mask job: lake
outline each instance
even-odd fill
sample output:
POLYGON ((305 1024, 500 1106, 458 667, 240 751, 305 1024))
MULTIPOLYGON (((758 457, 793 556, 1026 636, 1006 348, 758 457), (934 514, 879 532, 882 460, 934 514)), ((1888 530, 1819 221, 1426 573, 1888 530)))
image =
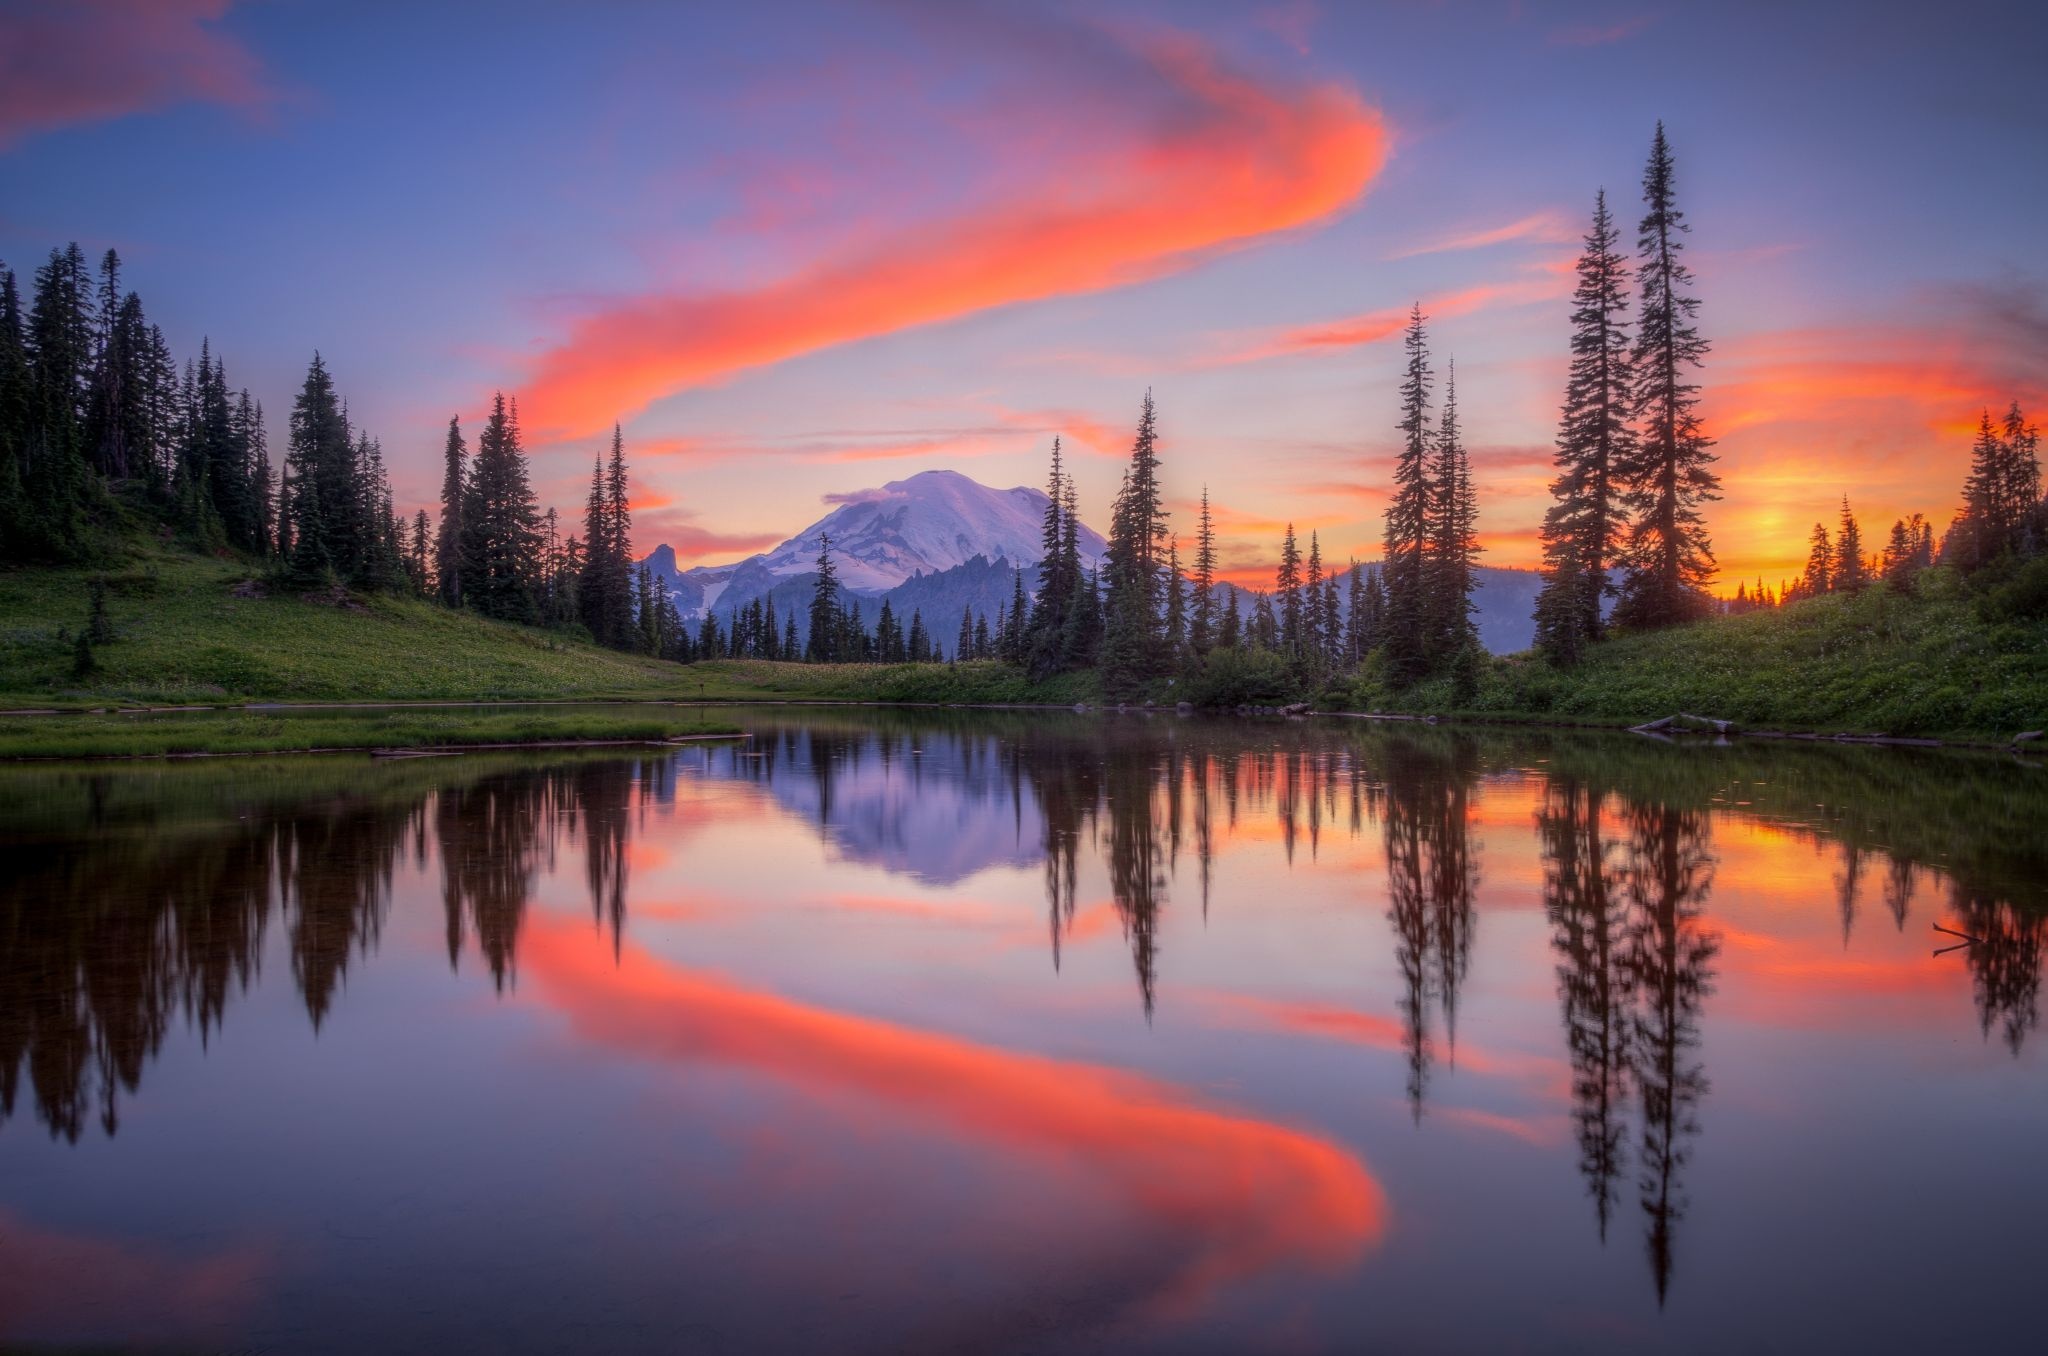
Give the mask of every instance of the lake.
POLYGON ((2043 760, 1893 749, 1160 715, 770 708, 740 710, 745 743, 386 760, 341 756, 0 768, 0 1345, 276 1352, 1287 1352, 1968 1350, 2038 1342, 2048 1131, 2040 988, 2048 919, 2048 769, 2043 760))

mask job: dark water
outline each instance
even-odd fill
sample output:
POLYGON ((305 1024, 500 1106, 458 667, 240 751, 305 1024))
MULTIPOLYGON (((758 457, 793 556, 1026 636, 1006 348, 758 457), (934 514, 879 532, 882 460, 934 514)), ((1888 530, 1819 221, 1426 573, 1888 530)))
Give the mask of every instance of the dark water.
POLYGON ((2039 1341, 2048 1115, 2039 997, 2048 908, 2048 768, 2016 761, 1827 747, 1707 746, 1363 725, 948 713, 819 712, 755 717, 748 746, 378 762, 348 756, 0 773, 0 1343, 265 1351, 1905 1351, 2027 1348, 2039 1341))

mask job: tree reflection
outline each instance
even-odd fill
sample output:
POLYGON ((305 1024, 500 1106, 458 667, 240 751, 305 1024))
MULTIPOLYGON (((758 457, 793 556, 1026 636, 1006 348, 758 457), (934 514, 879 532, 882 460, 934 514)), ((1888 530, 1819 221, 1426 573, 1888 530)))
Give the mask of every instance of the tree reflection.
POLYGON ((1646 1238, 1660 1305, 1667 1294, 1672 1264, 1672 1236, 1687 1207, 1680 1176, 1690 1157, 1690 1142, 1698 1133, 1697 1108, 1710 1087, 1697 1055, 1702 1004, 1712 990, 1712 962, 1719 950, 1719 937, 1703 927, 1702 907, 1713 876, 1705 814, 1655 804, 1632 806, 1622 879, 1627 911, 1620 962, 1633 1000, 1629 1038, 1632 1074, 1641 1102, 1640 1200, 1648 1222, 1646 1238))
POLYGON ((207 1037, 257 976, 275 919, 297 993, 315 1031, 329 1018, 352 963, 375 950, 389 909, 394 869, 407 849, 422 862, 430 842, 441 858, 451 964, 470 930, 498 987, 510 982, 524 908, 564 820, 580 816, 586 839, 592 905, 615 932, 623 924, 626 838, 635 788, 668 776, 665 760, 619 760, 559 762, 542 767, 478 757, 389 770, 336 759, 272 765, 255 772, 184 768, 176 778, 134 772, 38 774, 36 808, 50 827, 31 849, 0 853, 0 1122, 13 1115, 25 1079, 40 1119, 54 1136, 76 1142, 95 1113, 106 1135, 118 1131, 120 1097, 133 1094, 178 1018, 207 1037))
POLYGON ((1388 744, 1381 816, 1388 876, 1389 916, 1395 935, 1395 959, 1403 981, 1400 1007, 1408 1065, 1407 1094, 1413 1117, 1420 1122, 1437 1045, 1431 1028, 1436 1013, 1441 1012, 1446 1046, 1454 1064, 1458 996, 1469 966, 1475 918, 1473 905, 1478 879, 1468 828, 1470 784, 1476 774, 1471 744, 1458 739, 1445 750, 1429 750, 1399 741, 1388 744))
POLYGON ((1599 1234, 1604 1242, 1626 1156, 1624 1142, 1631 1028, 1625 1021, 1629 980, 1620 959, 1627 922, 1616 869, 1610 864, 1615 846, 1602 830, 1603 793, 1575 779, 1563 778, 1550 782, 1537 822, 1545 869, 1544 902, 1560 964, 1557 971, 1571 1075, 1572 1114, 1582 1171, 1594 1202, 1599 1234))

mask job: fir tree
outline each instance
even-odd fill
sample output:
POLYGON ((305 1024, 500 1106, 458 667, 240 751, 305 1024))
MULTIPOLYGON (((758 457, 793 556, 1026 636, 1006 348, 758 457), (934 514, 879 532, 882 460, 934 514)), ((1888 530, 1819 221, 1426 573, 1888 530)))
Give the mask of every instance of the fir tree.
POLYGON ((1013 590, 1008 610, 1008 622, 1003 631, 1000 657, 1007 663, 1020 666, 1028 661, 1028 607, 1021 566, 1013 570, 1013 590))
POLYGON ((1864 559, 1860 529, 1845 495, 1842 501, 1839 527, 1831 576, 1833 589, 1849 593, 1860 592, 1869 582, 1868 568, 1864 559))
POLYGON ((1204 484, 1198 523, 1191 603, 1189 611, 1189 645, 1196 657, 1206 657, 1215 642, 1217 622, 1214 594, 1216 559, 1214 527, 1207 488, 1204 484))
POLYGON ((1555 659, 1570 663, 1603 634, 1602 601, 1614 592, 1608 571, 1618 555, 1626 518, 1614 478, 1617 467, 1629 462, 1634 437, 1629 422, 1632 403, 1627 325, 1627 264, 1602 191, 1578 261, 1570 364, 1555 456, 1558 473, 1550 488, 1556 501, 1546 513, 1542 530, 1545 582, 1537 602, 1538 644, 1555 659))
POLYGON ((607 606, 618 610, 616 615, 608 613, 605 620, 608 628, 622 631, 630 624, 623 607, 626 591, 626 582, 632 569, 631 524, 626 465, 623 456, 622 429, 615 423, 604 487, 605 507, 604 524, 607 530, 605 558, 611 577, 606 590, 607 606))
POLYGON ((1130 463, 1112 512, 1108 549, 1100 664, 1105 691, 1112 696, 1129 696, 1164 667, 1161 602, 1167 523, 1159 482, 1154 403, 1149 389, 1144 398, 1130 463))
POLYGON ((75 243, 64 250, 54 250, 38 273, 26 331, 29 407, 20 456, 20 536, 10 544, 10 554, 33 557, 71 557, 83 551, 84 515, 90 489, 84 450, 84 416, 93 345, 92 294, 84 255, 75 243))
POLYGON ((1432 665, 1440 665, 1460 653, 1472 640, 1473 561, 1479 550, 1476 538, 1477 504, 1471 478, 1468 452, 1461 437, 1453 366, 1447 373, 1435 450, 1427 523, 1430 541, 1424 567, 1425 655, 1432 665))
POLYGON ((921 609, 914 608, 906 643, 908 661, 914 663, 927 663, 930 657, 931 641, 921 617, 921 609))
POLYGON ((1166 590, 1163 641, 1166 653, 1176 664, 1187 648, 1187 631, 1185 594, 1178 556, 1176 542, 1169 541, 1164 578, 1166 590))
POLYGON ((839 608, 837 575, 831 559, 829 535, 823 535, 821 540, 812 599, 809 612, 807 646, 805 657, 811 663, 835 662, 839 657, 836 620, 839 608))
POLYGON ((451 417, 444 447, 444 475, 441 492, 441 512, 434 552, 434 571, 441 601, 451 607, 461 606, 464 571, 461 555, 462 537, 462 511, 466 482, 466 446, 457 417, 451 417))
POLYGON ((478 438, 462 508, 464 582, 461 588, 466 605, 480 614, 502 620, 530 622, 536 618, 538 516, 523 453, 515 408, 502 393, 495 395, 492 412, 478 438))
POLYGON ((1063 467, 1060 437, 1054 437, 1041 539, 1040 585, 1027 622, 1026 661, 1035 677, 1046 677, 1064 667, 1064 641, 1074 597, 1080 585, 1078 555, 1070 521, 1073 486, 1063 467))
POLYGON ((1688 226, 1676 206, 1673 162, 1663 127, 1659 122, 1643 183, 1646 210, 1638 231, 1639 327, 1631 363, 1637 439, 1615 466, 1635 515, 1626 549, 1627 580, 1615 619, 1632 626, 1661 626, 1690 619, 1704 611, 1715 562, 1699 506, 1720 496, 1710 441, 1702 432, 1697 412, 1698 386, 1689 378, 1709 350, 1693 323, 1699 300, 1686 292, 1694 279, 1680 259, 1688 226))
POLYGON ((1229 592, 1222 617, 1218 625, 1216 648, 1231 650, 1238 649, 1242 642, 1242 627, 1238 591, 1233 585, 1229 592))
POLYGON ((1292 663, 1299 664, 1303 656, 1304 646, 1300 593, 1301 583, 1301 559, 1292 523, 1286 525, 1275 581, 1278 602, 1279 626, 1278 647, 1292 663))
MULTIPOLYGON (((1319 630, 1322 646, 1320 662, 1325 672, 1333 671, 1342 665, 1344 611, 1340 602, 1336 571, 1332 571, 1323 577, 1320 600, 1319 630)), ((1312 534, 1312 549, 1315 544, 1312 534)))
POLYGON ((1802 596, 1811 597, 1823 595, 1830 591, 1833 585, 1833 571, 1835 554, 1825 526, 1816 522, 1811 533, 1809 558, 1800 585, 1802 596))
POLYGON ((1384 559, 1381 572, 1387 600, 1383 639, 1387 676, 1395 685, 1406 686, 1423 676, 1427 660, 1425 641, 1426 620, 1424 559, 1428 526, 1430 433, 1428 411, 1431 383, 1423 315, 1418 305, 1413 308, 1404 339, 1405 373, 1400 389, 1402 446, 1397 456, 1392 494, 1385 514, 1384 559))

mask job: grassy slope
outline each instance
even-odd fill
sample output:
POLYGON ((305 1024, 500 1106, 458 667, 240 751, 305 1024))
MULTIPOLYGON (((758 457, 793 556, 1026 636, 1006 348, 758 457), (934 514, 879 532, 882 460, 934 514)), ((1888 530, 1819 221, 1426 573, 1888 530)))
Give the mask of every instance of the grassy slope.
POLYGON ((98 570, 35 568, 0 571, 0 707, 117 704, 216 704, 254 700, 321 702, 604 699, 821 700, 928 702, 1072 702, 1092 695, 1093 682, 1083 675, 1035 686, 1004 666, 814 666, 731 660, 685 667, 584 645, 542 630, 499 624, 415 600, 370 597, 351 608, 308 602, 297 596, 236 598, 231 589, 252 574, 246 563, 136 547, 128 558, 98 570), (109 609, 116 639, 95 649, 99 672, 84 680, 73 678, 73 643, 89 611, 89 582, 96 574, 110 579, 109 609))
MULTIPOLYGON (((1600 723, 1634 723, 1680 711, 1735 720, 1745 728, 2001 740, 2048 723, 2048 623, 2040 620, 1986 621, 1953 581, 1930 576, 1930 597, 1908 599, 1877 588, 1856 597, 1825 597, 1778 611, 1724 618, 1663 632, 1621 637, 1601 645, 1576 669, 1563 673, 1528 655, 1496 659, 1488 666, 1472 712, 1577 719, 1600 723)), ((1451 711, 1448 683, 1439 679, 1396 697, 1361 684, 1357 702, 1372 710, 1451 711)))
MULTIPOLYGON (((100 672, 84 682, 72 679, 72 637, 86 620, 89 570, 0 570, 0 706, 145 702, 665 699, 1069 704, 1098 697, 1093 674, 1074 674, 1036 685, 1004 665, 814 666, 731 660, 683 667, 589 647, 542 631, 496 624, 414 600, 368 599, 359 611, 287 598, 238 599, 229 590, 250 573, 246 564, 139 547, 107 569, 115 641, 97 649, 100 672)), ((1987 621, 1954 580, 1937 571, 1921 599, 1876 591, 1608 642, 1569 674, 1524 655, 1490 662, 1472 713, 1628 724, 1683 710, 1767 728, 1999 739, 2048 724, 2048 620, 1987 621)), ((1452 712, 1446 681, 1389 694, 1367 679, 1354 686, 1347 704, 1362 709, 1452 712)))
POLYGON ((245 564, 168 551, 144 551, 104 572, 113 581, 108 606, 117 639, 96 649, 100 672, 83 682, 72 678, 72 641, 87 617, 90 570, 32 569, 0 571, 0 702, 33 706, 57 701, 210 702, 257 698, 288 700, 402 700, 594 697, 672 697, 681 694, 677 666, 582 645, 541 631, 492 623, 414 600, 369 598, 356 610, 283 598, 235 599, 229 589, 251 573, 245 564))

